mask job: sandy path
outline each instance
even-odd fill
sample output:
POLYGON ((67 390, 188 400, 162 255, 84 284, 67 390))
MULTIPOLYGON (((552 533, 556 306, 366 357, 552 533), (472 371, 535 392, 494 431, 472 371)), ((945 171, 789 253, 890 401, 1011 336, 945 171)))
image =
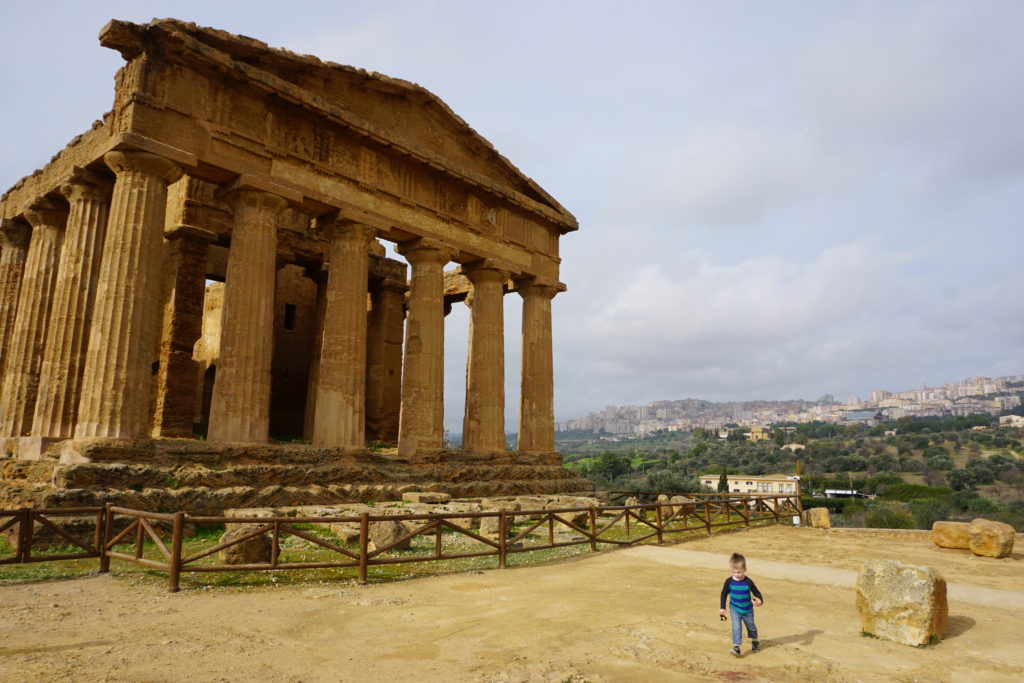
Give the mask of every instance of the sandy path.
MULTIPOLYGON (((556 564, 366 586, 333 585, 232 590, 189 590, 173 595, 107 575, 60 582, 0 586, 0 681, 241 681, 511 681, 868 680, 1006 681, 1024 678, 1024 655, 1019 636, 1024 610, 1014 606, 996 609, 975 600, 951 599, 951 617, 946 639, 935 648, 917 649, 860 636, 848 574, 856 564, 861 539, 774 527, 703 539, 677 546, 633 548, 556 564), (718 592, 726 574, 721 565, 733 549, 744 552, 767 602, 757 615, 766 650, 737 660, 729 655, 728 625, 717 620, 718 592), (787 554, 817 554, 821 562, 786 562, 787 554)), ((962 556, 939 553, 932 565, 958 576, 956 583, 1024 596, 1019 559, 974 563, 990 569, 973 582, 960 579, 962 556), (1003 578, 1001 590, 988 583, 997 575, 1003 578)), ((875 539, 870 551, 906 561, 930 550, 922 543, 875 539)))

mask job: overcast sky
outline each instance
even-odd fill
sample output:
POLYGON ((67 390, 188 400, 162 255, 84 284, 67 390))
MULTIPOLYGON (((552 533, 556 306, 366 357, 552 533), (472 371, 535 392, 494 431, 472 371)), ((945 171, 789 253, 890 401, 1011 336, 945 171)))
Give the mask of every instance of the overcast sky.
MULTIPOLYGON (((867 396, 872 389, 904 390, 973 375, 1024 374, 1024 298, 1021 294, 1024 194, 1024 5, 1017 1, 741 2, 373 1, 359 2, 133 2, 0 3, 0 122, 0 190, 33 171, 110 108, 119 54, 98 46, 97 33, 110 17, 142 22, 166 15, 251 36, 269 44, 417 82, 432 91, 577 217, 581 228, 562 239, 562 279, 570 288, 554 300, 556 420, 570 419, 602 407, 687 397, 733 400, 867 396)), ((446 321, 446 426, 461 432, 467 317, 461 305, 446 321)), ((515 431, 518 394, 520 301, 506 297, 509 431, 515 431)))

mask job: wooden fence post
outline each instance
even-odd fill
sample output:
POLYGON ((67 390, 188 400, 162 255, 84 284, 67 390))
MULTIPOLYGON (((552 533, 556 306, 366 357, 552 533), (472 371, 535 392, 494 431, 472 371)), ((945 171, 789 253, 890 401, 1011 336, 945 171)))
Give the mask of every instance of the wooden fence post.
POLYGON ((597 551, 596 532, 596 511, 595 506, 591 505, 588 512, 590 537, 590 548, 592 552, 597 551))
POLYGON ((100 570, 102 573, 102 560, 105 554, 104 547, 105 515, 106 508, 101 506, 97 511, 95 524, 94 545, 97 551, 97 556, 100 560, 101 565, 100 570))
POLYGON ((705 511, 705 521, 707 534, 710 535, 712 534, 711 520, 711 510, 710 503, 709 499, 705 499, 704 503, 705 511))
POLYGON ((367 585, 368 548, 369 540, 369 521, 367 512, 362 512, 360 518, 359 557, 359 576, 358 583, 361 585, 367 585))
POLYGON ((104 518, 102 538, 102 543, 100 549, 100 573, 105 573, 109 572, 110 558, 107 552, 107 544, 111 537, 113 525, 113 515, 111 511, 112 504, 108 502, 104 504, 104 518))
POLYGON ((663 521, 662 506, 659 502, 656 507, 656 531, 659 544, 663 543, 663 521))
POLYGON ((175 512, 172 527, 172 538, 171 555, 169 563, 168 586, 168 592, 178 592, 180 589, 180 578, 182 559, 182 549, 185 513, 183 511, 175 512))
POLYGON ((16 554, 19 563, 23 563, 28 562, 31 554, 30 548, 31 542, 31 528, 33 524, 32 509, 25 507, 19 508, 19 522, 16 554))
POLYGON ((499 510, 499 542, 498 549, 499 569, 506 569, 507 522, 507 511, 503 508, 499 510))

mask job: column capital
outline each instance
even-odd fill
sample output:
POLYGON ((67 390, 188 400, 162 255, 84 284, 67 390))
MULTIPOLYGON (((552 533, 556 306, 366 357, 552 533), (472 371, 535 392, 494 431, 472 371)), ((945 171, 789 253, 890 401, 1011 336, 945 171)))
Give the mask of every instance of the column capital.
POLYGON ((438 264, 442 266, 452 259, 454 252, 451 248, 438 241, 425 238, 418 238, 397 244, 396 251, 405 257, 411 264, 438 264))
POLYGON ((376 228, 334 215, 327 218, 319 217, 316 222, 316 227, 327 239, 334 241, 341 239, 351 239, 365 244, 365 249, 369 249, 378 232, 376 228))
POLYGON ((218 239, 218 235, 214 232, 194 226, 181 224, 174 227, 164 233, 165 239, 173 241, 178 240, 213 243, 218 239))
POLYGON ((69 210, 65 203, 53 200, 48 197, 41 197, 33 202, 25 212, 25 219, 35 228, 50 228, 62 230, 65 226, 69 210))
POLYGON ((530 278, 517 281, 516 291, 524 298, 531 297, 540 297, 551 299, 560 292, 566 291, 566 287, 562 282, 542 280, 535 277, 530 278))
POLYGON ((497 282, 503 284, 509 279, 510 273, 508 269, 502 268, 500 264, 492 260, 488 259, 467 264, 461 266, 460 271, 464 275, 475 285, 481 282, 497 282))
POLYGON ((31 227, 24 220, 8 219, 4 218, 0 223, 0 243, 6 248, 13 248, 24 250, 28 248, 31 231, 31 227))
POLYGON ((113 189, 113 182, 99 174, 86 168, 75 166, 73 170, 62 182, 58 190, 69 202, 81 199, 92 201, 102 201, 109 198, 113 189))
POLYGON ((175 163, 164 157, 152 153, 133 150, 115 150, 105 154, 102 159, 111 170, 118 174, 128 171, 135 171, 159 177, 170 183, 177 181, 182 176, 182 171, 175 163))
POLYGON ((236 211, 244 209, 255 209, 268 211, 275 215, 284 211, 288 206, 288 202, 285 198, 267 191, 247 186, 237 186, 233 185, 217 193, 217 198, 229 205, 232 210, 236 211))

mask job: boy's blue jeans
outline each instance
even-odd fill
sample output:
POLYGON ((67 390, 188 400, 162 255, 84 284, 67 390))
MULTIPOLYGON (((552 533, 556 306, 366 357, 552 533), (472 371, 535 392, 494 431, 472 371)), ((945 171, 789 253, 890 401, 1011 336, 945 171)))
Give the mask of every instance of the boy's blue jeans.
POLYGON ((748 637, 753 641, 758 639, 757 629, 754 620, 754 615, 753 611, 748 613, 742 614, 733 609, 730 609, 731 616, 732 636, 732 641, 733 645, 740 645, 742 641, 742 625, 745 623, 748 637))

